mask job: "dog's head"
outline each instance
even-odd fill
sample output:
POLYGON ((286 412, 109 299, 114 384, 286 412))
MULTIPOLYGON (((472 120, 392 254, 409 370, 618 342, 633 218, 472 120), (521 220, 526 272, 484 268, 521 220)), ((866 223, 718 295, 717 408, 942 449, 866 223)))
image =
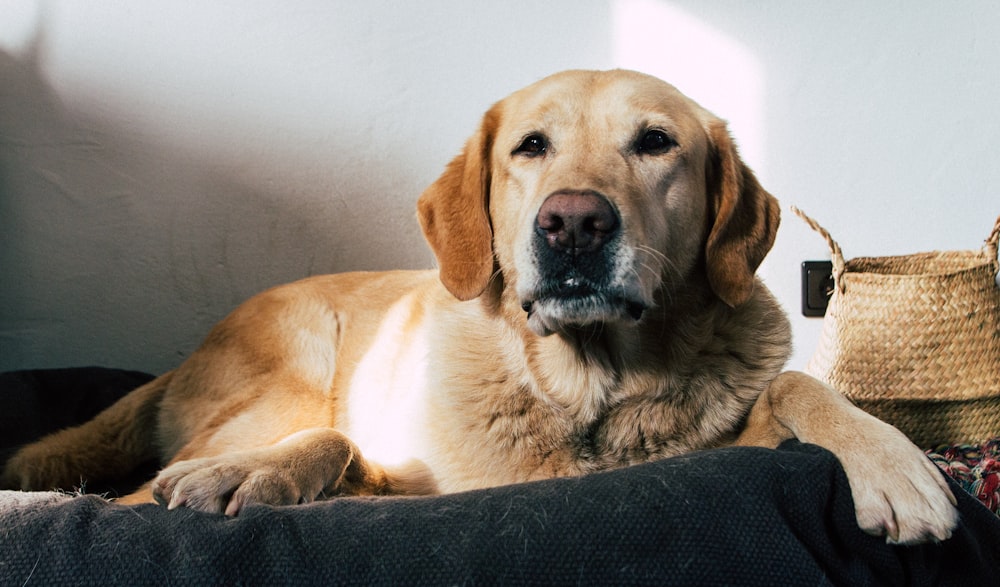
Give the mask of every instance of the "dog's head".
POLYGON ((421 197, 417 207, 423 230, 438 260, 442 282, 454 296, 465 301, 483 294, 494 275, 502 278, 505 289, 527 313, 529 326, 539 335, 597 323, 635 322, 655 303, 658 291, 674 289, 700 274, 717 297, 732 307, 744 303, 753 292, 755 271, 773 243, 779 219, 777 201, 761 187, 740 159, 723 122, 663 81, 638 73, 618 70, 605 72, 573 71, 553 75, 509 96, 487 112, 477 133, 421 197))

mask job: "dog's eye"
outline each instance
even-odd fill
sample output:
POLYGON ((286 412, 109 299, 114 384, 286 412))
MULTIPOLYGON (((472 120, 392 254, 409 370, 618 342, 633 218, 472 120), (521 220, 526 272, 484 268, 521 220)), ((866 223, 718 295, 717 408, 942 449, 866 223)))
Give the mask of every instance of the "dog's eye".
POLYGON ((512 153, 516 155, 523 155, 533 157, 541 155, 545 153, 548 147, 548 143, 545 137, 539 134, 531 134, 525 138, 517 148, 512 153))
POLYGON ((645 132, 640 138, 636 146, 637 152, 641 154, 648 154, 652 155, 664 153, 676 146, 676 142, 662 130, 653 129, 645 132))

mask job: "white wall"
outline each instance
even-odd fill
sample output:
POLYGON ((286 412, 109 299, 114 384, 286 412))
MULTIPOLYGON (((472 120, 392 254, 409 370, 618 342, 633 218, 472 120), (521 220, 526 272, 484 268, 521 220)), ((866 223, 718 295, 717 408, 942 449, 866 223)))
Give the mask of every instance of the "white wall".
MULTIPOLYGON (((991 148, 1000 131, 1000 37, 1000 14, 991 1, 942 2, 629 0, 524 2, 180 1, 0 1, 0 369, 97 364, 158 372, 171 368, 194 349, 209 327, 242 299, 270 285, 318 272, 428 266, 433 259, 420 238, 413 212, 415 198, 458 150, 489 103, 557 69, 625 66, 661 75, 729 120, 746 157, 771 193, 812 213, 838 237, 848 256, 979 246, 1000 210, 1000 169, 991 148)), ((795 319, 797 352, 792 365, 800 368, 815 346, 820 322, 799 317, 799 262, 826 256, 823 242, 786 212, 782 233, 762 272, 795 319)))

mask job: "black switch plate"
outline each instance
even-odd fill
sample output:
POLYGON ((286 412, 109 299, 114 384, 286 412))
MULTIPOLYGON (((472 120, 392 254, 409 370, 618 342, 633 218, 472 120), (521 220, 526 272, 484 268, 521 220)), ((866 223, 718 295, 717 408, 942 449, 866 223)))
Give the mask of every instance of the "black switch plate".
POLYGON ((834 284, 832 273, 832 261, 804 261, 801 267, 802 293, 802 315, 809 317, 821 317, 825 315, 830 296, 833 292, 834 284))

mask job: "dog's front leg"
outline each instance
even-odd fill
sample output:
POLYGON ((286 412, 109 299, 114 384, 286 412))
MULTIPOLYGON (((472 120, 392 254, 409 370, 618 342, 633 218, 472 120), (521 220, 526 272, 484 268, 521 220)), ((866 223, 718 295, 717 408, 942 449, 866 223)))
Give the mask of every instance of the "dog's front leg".
POLYGON ((433 485, 427 472, 414 466, 399 474, 390 474, 377 465, 367 462, 354 444, 343 434, 331 428, 315 428, 296 433, 273 445, 210 457, 179 461, 165 468, 152 483, 152 492, 157 501, 171 509, 182 506, 202 511, 236 515, 245 507, 253 504, 286 505, 311 502, 319 498, 337 495, 371 495, 391 493, 433 493, 433 485))
POLYGON ((913 543, 929 540, 944 540, 950 536, 958 517, 955 498, 937 467, 898 430, 857 408, 834 389, 812 377, 799 372, 786 372, 778 376, 758 399, 751 411, 746 427, 735 444, 773 447, 792 437, 829 449, 841 462, 850 483, 859 526, 868 533, 887 536, 887 540, 894 543, 913 543))

